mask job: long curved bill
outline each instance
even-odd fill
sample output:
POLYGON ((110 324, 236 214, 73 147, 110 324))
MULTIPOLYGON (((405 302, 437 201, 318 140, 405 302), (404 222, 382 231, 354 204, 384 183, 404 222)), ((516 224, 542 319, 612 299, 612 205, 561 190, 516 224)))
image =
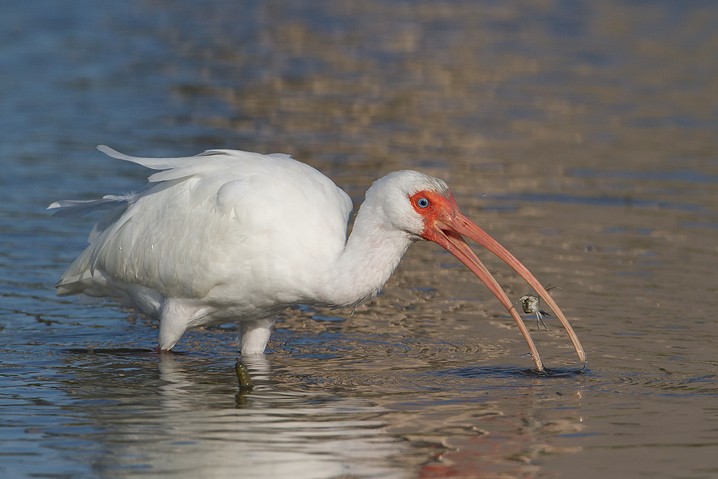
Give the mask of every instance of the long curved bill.
POLYGON ((586 364, 586 354, 577 336, 562 311, 543 286, 523 264, 488 234, 470 220, 457 211, 451 218, 436 221, 436 230, 430 239, 444 248, 456 257, 474 273, 489 289, 504 306, 515 321, 528 346, 536 367, 540 372, 544 369, 539 353, 524 323, 507 295, 492 275, 467 244, 462 236, 469 238, 485 248, 507 264, 523 278, 549 306, 557 316, 568 335, 575 349, 579 360, 586 364))

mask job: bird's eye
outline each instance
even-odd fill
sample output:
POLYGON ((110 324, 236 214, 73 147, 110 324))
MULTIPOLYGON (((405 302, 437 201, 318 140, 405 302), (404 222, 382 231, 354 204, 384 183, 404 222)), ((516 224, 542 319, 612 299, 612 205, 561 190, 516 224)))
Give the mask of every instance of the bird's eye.
POLYGON ((416 203, 418 207, 423 208, 427 208, 429 205, 429 200, 423 197, 422 197, 418 199, 416 203))

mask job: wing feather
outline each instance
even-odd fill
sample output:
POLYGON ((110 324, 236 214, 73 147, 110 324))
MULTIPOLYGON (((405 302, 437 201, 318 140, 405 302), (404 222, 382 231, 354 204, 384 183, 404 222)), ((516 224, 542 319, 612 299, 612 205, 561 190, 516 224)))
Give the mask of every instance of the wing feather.
POLYGON ((136 194, 121 196, 108 196, 88 202, 58 201, 49 206, 62 216, 110 209, 93 228, 88 246, 63 276, 58 285, 59 294, 74 294, 80 292, 97 295, 115 295, 117 288, 124 295, 140 286, 168 297, 203 298, 216 288, 236 288, 237 295, 258 293, 252 289, 262 281, 273 281, 278 285, 275 293, 293 300, 290 284, 302 284, 302 275, 339 254, 346 240, 346 225, 353 206, 349 197, 330 180, 313 168, 282 154, 263 155, 233 150, 209 150, 197 156, 182 158, 144 158, 125 155, 105 146, 99 146, 99 150, 114 158, 135 163, 160 172, 150 175, 147 188, 136 194), (289 258, 284 265, 276 258, 289 258))

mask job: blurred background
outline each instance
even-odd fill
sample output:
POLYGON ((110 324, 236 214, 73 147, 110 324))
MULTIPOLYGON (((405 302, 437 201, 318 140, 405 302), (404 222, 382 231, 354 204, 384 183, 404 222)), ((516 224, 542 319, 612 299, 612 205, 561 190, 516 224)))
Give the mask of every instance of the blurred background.
MULTIPOLYGON (((146 477, 172 474, 182 477, 411 477, 715 477, 718 473, 718 430, 715 298, 718 287, 718 6, 715 2, 518 0, 512 1, 176 1, 4 0, 0 26, 0 186, 4 199, 0 214, 0 473, 5 477, 146 477), (552 292, 582 338, 590 360, 583 372, 556 320, 542 333, 526 318, 551 374, 542 378, 531 373, 520 335, 495 299, 442 249, 424 243, 413 247, 381 296, 352 312, 297 308, 280 315, 266 361, 248 365, 257 379, 254 393, 238 393, 233 368, 237 345, 234 325, 188 334, 173 358, 161 360, 147 351, 156 344, 156 325, 105 300, 55 297, 53 284, 84 246, 93 219, 65 220, 49 217, 44 208, 56 199, 87 199, 140 189, 149 172, 105 157, 94 149, 100 143, 139 156, 189 156, 214 147, 286 153, 325 172, 359 204, 371 181, 394 169, 416 169, 448 180, 462 210, 518 256, 541 280, 558 287, 552 292)), ((478 250, 513 299, 529 291, 514 275, 478 250)))

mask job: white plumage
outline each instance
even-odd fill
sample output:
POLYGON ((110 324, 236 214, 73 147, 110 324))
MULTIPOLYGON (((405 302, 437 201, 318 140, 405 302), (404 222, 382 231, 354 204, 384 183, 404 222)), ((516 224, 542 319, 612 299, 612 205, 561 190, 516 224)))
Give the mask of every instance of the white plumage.
MULTIPOLYGON (((242 354, 263 353, 271 331, 272 316, 293 303, 337 307, 357 304, 375 296, 388 279, 411 242, 424 238, 435 241, 457 256, 499 295, 484 274, 488 273, 472 252, 465 253, 460 234, 474 238, 476 231, 448 223, 462 220, 479 229, 459 213, 445 182, 414 171, 394 172, 376 181, 369 190, 355 220, 352 234, 347 240, 346 231, 352 204, 347 194, 320 172, 283 154, 264 155, 232 150, 211 150, 188 158, 141 158, 124 155, 103 145, 98 148, 108 155, 158 171, 150 176, 148 185, 139 193, 122 196, 107 196, 95 201, 59 201, 48 206, 59 215, 85 214, 97 210, 108 210, 92 229, 88 246, 61 277, 56 290, 62 295, 82 293, 93 296, 113 296, 151 316, 160 318, 159 349, 170 350, 188 328, 237 320, 242 326, 242 354), (418 197, 431 204, 427 209, 418 197)), ((525 334, 538 368, 542 367, 529 336, 525 334)), ((501 257, 505 250, 493 252, 501 257)))

